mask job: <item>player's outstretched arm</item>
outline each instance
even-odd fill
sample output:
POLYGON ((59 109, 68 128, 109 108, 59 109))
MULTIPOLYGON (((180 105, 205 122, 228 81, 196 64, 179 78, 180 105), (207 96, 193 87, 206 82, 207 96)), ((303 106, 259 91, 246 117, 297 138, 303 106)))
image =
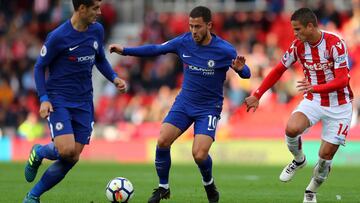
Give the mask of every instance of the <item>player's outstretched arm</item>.
POLYGON ((259 101, 262 95, 278 81, 282 75, 287 69, 282 63, 279 63, 276 67, 271 70, 271 71, 266 77, 263 81, 258 89, 250 96, 245 99, 245 103, 247 106, 247 112, 249 112, 253 107, 253 111, 254 113, 259 105, 259 101))
POLYGON ((176 44, 178 40, 174 38, 174 40, 169 41, 162 44, 151 44, 134 47, 123 47, 122 45, 116 44, 110 44, 109 49, 110 53, 117 53, 123 55, 133 56, 142 57, 148 57, 157 56, 162 54, 173 53, 177 53, 177 48, 176 44))
POLYGON ((231 68, 237 72, 241 78, 249 78, 251 77, 251 73, 249 67, 245 64, 246 60, 244 56, 236 56, 236 58, 232 60, 232 63, 231 68))

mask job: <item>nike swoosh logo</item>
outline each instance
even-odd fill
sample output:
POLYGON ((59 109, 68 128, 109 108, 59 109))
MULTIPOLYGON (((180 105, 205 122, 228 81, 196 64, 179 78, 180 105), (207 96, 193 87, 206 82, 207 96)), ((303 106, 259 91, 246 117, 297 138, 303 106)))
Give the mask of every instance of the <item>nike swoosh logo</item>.
POLYGON ((187 57, 191 57, 191 56, 183 54, 182 53, 182 57, 187 58, 187 57))
POLYGON ((78 46, 72 47, 69 48, 69 51, 72 51, 79 47, 79 44, 78 46))

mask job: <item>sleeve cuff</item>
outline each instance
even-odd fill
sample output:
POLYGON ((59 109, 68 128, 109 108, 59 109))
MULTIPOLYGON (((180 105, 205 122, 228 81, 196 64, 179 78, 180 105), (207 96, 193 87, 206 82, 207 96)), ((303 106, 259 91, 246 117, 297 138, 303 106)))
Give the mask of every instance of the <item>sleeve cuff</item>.
POLYGON ((48 95, 44 95, 40 97, 40 101, 41 103, 45 101, 49 101, 48 95))
POLYGON ((117 73, 113 73, 112 78, 112 82, 114 82, 114 79, 118 77, 118 74, 117 73))

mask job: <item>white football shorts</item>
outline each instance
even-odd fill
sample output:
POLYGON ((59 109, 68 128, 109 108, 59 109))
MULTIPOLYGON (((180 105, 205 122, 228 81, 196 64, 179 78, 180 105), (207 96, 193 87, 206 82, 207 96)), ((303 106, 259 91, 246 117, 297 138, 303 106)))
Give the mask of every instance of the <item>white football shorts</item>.
POLYGON ((306 115, 310 122, 310 126, 314 125, 321 120, 322 122, 322 140, 323 140, 336 145, 341 145, 345 146, 345 140, 349 133, 352 116, 352 103, 349 103, 338 106, 325 107, 316 102, 309 100, 305 98, 301 102, 293 112, 293 113, 297 112, 301 112, 306 115))

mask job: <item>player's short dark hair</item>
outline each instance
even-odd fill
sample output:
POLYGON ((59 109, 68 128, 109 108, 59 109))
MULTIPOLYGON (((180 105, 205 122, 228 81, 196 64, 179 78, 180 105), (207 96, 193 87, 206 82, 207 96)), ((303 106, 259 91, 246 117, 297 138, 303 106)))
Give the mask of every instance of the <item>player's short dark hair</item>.
POLYGON ((211 21, 211 17, 212 18, 210 9, 204 6, 198 6, 194 8, 193 8, 191 12, 190 13, 190 17, 193 18, 197 18, 202 17, 204 22, 208 23, 209 22, 211 21))
POLYGON ((102 1, 100 0, 72 0, 73 6, 75 11, 77 11, 81 4, 85 5, 87 7, 93 6, 95 3, 93 2, 98 1, 102 1))
POLYGON ((316 15, 314 13, 311 9, 307 8, 300 8, 293 13, 291 17, 291 21, 299 21, 303 26, 307 26, 310 22, 311 23, 316 27, 318 26, 317 19, 316 15))

